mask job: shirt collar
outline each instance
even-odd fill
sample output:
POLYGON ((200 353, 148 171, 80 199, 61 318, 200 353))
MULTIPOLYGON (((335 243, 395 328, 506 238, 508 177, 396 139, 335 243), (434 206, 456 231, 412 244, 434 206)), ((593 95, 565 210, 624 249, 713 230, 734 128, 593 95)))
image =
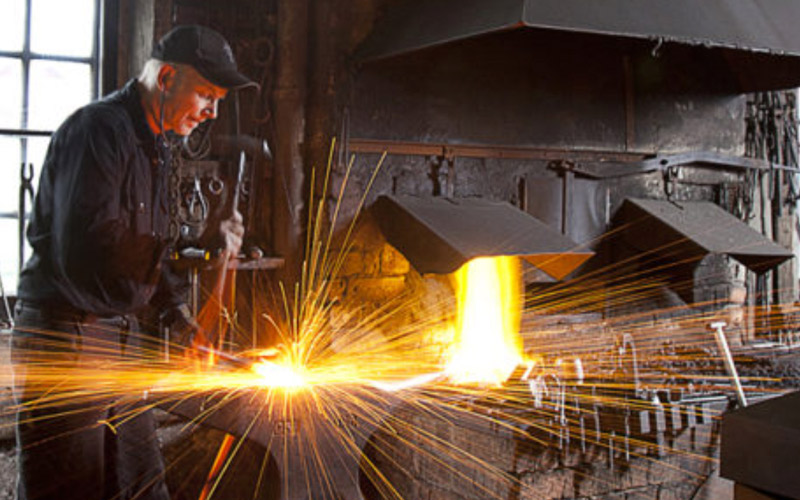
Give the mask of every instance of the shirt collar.
POLYGON ((144 144, 149 148, 156 149, 157 142, 156 135, 152 130, 148 124, 142 104, 140 95, 136 79, 131 79, 114 95, 108 97, 111 99, 117 98, 122 104, 131 117, 135 130, 136 136, 140 143, 144 144))

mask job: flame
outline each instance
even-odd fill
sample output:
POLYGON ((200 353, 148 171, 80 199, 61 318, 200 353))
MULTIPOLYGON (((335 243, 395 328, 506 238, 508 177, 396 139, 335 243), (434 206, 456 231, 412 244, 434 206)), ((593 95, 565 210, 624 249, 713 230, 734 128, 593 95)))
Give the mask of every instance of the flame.
POLYGON ((521 337, 519 333, 520 313, 520 271, 518 262, 515 257, 479 257, 468 262, 455 273, 458 310, 456 325, 455 343, 446 370, 450 378, 457 383, 482 383, 499 385, 507 379, 515 368, 523 361, 521 337))

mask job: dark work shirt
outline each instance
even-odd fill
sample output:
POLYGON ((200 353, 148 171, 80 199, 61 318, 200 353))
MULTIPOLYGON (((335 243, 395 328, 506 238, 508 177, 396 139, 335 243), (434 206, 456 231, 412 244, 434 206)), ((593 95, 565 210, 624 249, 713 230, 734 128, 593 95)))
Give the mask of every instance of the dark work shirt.
POLYGON ((53 135, 42 169, 39 186, 27 235, 34 253, 20 274, 19 297, 24 300, 59 304, 100 316, 137 313, 152 300, 157 291, 167 306, 179 303, 181 299, 176 280, 162 269, 169 243, 168 184, 169 149, 160 136, 154 135, 147 123, 135 79, 118 91, 77 111, 68 118, 53 135))

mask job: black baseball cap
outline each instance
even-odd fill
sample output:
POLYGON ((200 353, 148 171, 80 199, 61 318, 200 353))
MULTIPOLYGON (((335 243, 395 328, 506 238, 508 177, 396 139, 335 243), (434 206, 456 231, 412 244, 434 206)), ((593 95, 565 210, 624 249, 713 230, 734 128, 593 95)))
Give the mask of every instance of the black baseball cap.
POLYGON ((239 73, 231 47, 221 34, 207 27, 196 25, 181 25, 175 27, 160 39, 152 50, 151 56, 161 61, 186 64, 191 66, 210 82, 220 87, 228 89, 237 89, 249 86, 259 86, 253 81, 239 73))

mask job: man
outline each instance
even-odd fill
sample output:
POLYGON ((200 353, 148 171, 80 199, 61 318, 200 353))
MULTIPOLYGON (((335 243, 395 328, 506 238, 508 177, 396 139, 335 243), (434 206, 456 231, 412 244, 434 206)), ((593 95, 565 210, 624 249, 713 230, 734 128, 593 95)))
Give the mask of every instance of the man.
MULTIPOLYGON (((45 160, 27 237, 34 252, 21 274, 12 345, 15 374, 15 392, 20 408, 17 421, 19 464, 18 500, 71 499, 169 499, 163 479, 164 465, 156 440, 154 419, 135 398, 86 401, 52 398, 45 404, 37 399, 36 374, 38 363, 69 369, 137 358, 146 349, 137 330, 136 314, 146 307, 157 307, 174 320, 173 328, 185 330, 196 325, 188 314, 179 281, 166 264, 169 246, 168 169, 171 160, 167 135, 187 136, 201 123, 217 117, 217 105, 229 90, 256 84, 238 72, 230 47, 218 32, 199 26, 179 26, 160 39, 141 74, 112 95, 77 110, 54 134, 45 160)), ((244 230, 238 211, 220 227, 229 256, 238 254, 244 230)))

